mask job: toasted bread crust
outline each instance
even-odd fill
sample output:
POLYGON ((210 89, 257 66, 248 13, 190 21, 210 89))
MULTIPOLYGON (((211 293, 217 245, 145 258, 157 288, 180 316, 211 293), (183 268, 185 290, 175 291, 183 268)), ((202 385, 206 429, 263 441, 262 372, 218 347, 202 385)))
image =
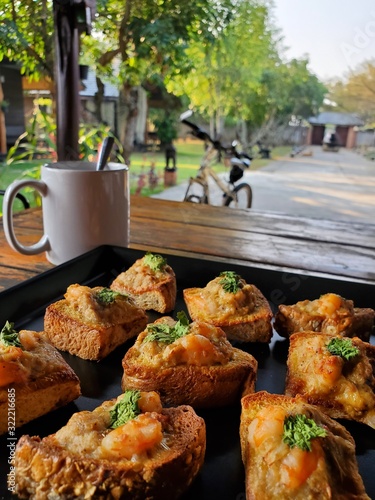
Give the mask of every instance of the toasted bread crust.
POLYGON ((225 298, 218 294, 211 294, 209 289, 218 282, 219 278, 215 278, 204 288, 189 288, 183 290, 183 295, 190 317, 195 321, 205 321, 217 327, 221 327, 230 339, 237 340, 244 342, 270 342, 272 335, 272 328, 271 324, 272 316, 272 312, 267 300, 256 286, 246 284, 244 288, 246 294, 240 291, 236 294, 225 294, 225 298), (235 300, 232 300, 233 304, 232 312, 227 313, 226 309, 230 299, 235 299, 238 294, 238 312, 235 311, 236 307, 235 300), (217 311, 217 315, 212 313, 213 309, 217 311), (222 312, 225 303, 224 312, 222 312))
POLYGON ((163 454, 145 461, 143 467, 139 468, 139 463, 135 466, 132 461, 113 462, 109 460, 101 460, 72 455, 65 449, 55 443, 53 435, 43 439, 37 437, 23 436, 18 441, 14 464, 16 469, 16 492, 20 498, 28 498, 43 499, 49 497, 62 500, 67 498, 104 499, 119 498, 133 500, 177 498, 188 488, 202 466, 205 452, 205 425, 203 419, 197 416, 191 407, 184 406, 177 408, 164 409, 162 413, 170 418, 169 432, 173 435, 173 445, 163 454))
POLYGON ((220 327, 224 330, 229 340, 237 340, 241 342, 256 342, 269 343, 272 336, 272 329, 268 315, 261 311, 261 313, 254 315, 251 322, 247 323, 239 323, 228 326, 223 325, 220 327))
POLYGON ((136 389, 144 391, 154 390, 158 392, 164 404, 171 405, 189 404, 195 408, 205 408, 220 407, 233 404, 239 401, 242 395, 254 392, 257 372, 257 361, 249 353, 233 348, 235 352, 233 359, 224 365, 214 366, 201 366, 183 365, 172 367, 158 368, 140 364, 137 357, 133 357, 131 347, 122 361, 124 372, 122 379, 122 389, 136 389))
POLYGON ((358 337, 364 341, 368 342, 374 326, 375 312, 372 308, 356 308, 351 300, 345 299, 335 294, 326 294, 313 301, 305 300, 292 305, 279 305, 278 311, 275 316, 274 328, 282 337, 288 337, 294 333, 304 331, 310 331, 340 335, 344 337, 358 337))
POLYGON ((238 402, 244 393, 254 392, 257 370, 257 362, 252 355, 232 346, 221 328, 199 321, 186 324, 184 335, 173 338, 173 328, 179 326, 173 318, 165 316, 157 320, 138 336, 136 341, 124 356, 122 363, 123 369, 122 388, 158 392, 164 404, 171 405, 188 404, 196 408, 220 407, 238 402), (161 340, 149 338, 150 333, 159 329, 164 332, 167 339, 161 340))
MULTIPOLYGON (((18 382, 14 382, 7 386, 0 388, 0 434, 4 434, 8 429, 9 394, 13 394, 15 407, 14 419, 11 423, 18 427, 39 417, 57 408, 65 405, 76 399, 81 395, 80 382, 76 374, 52 345, 38 332, 28 332, 29 335, 35 334, 38 339, 38 350, 43 354, 43 363, 48 365, 48 373, 41 372, 33 373, 25 380, 18 382)), ((41 362, 36 354, 40 370, 41 362)))
MULTIPOLYGON (((100 317, 103 313, 100 309, 92 311, 92 317, 87 318, 83 313, 85 304, 81 305, 80 309, 74 308, 75 304, 66 299, 55 302, 47 307, 44 318, 44 325, 45 331, 52 344, 59 349, 88 360, 99 360, 105 357, 117 347, 136 335, 145 328, 147 321, 147 315, 142 309, 135 305, 132 299, 123 299, 125 312, 117 316, 111 316, 111 310, 106 311, 106 316, 100 317)), ((91 294, 102 288, 98 287, 92 289, 73 284, 68 290, 66 295, 75 293, 79 298, 81 290, 83 299, 88 300, 88 304, 96 302, 91 298, 91 294)), ((119 305, 118 313, 123 305, 119 305)))
POLYGON ((302 332, 293 334, 290 338, 285 393, 290 396, 301 395, 310 403, 316 406, 333 418, 344 418, 364 423, 375 428, 375 346, 368 344, 357 338, 351 338, 352 343, 359 351, 359 355, 346 363, 341 357, 332 355, 324 348, 330 340, 338 336, 312 332, 302 332))
MULTIPOLYGON (((35 390, 28 386, 27 388, 23 387, 18 388, 14 385, 15 391, 15 425, 17 428, 35 419, 71 402, 79 397, 81 393, 79 383, 76 378, 71 378, 67 375, 58 374, 52 377, 47 377, 34 383, 35 390)), ((8 394, 6 394, 6 401, 2 390, 0 396, 1 401, 0 406, 0 434, 6 433, 8 429, 8 411, 9 407, 8 398, 8 394)))
POLYGON ((167 264, 163 267, 162 271, 153 272, 149 267, 144 264, 144 258, 137 260, 130 268, 117 276, 110 286, 111 289, 131 296, 137 305, 144 310, 153 310, 163 314, 172 311, 175 306, 177 291, 177 287, 175 274, 172 268, 167 264))
MULTIPOLYGON (((246 480, 246 498, 251 499, 274 500, 287 500, 291 498, 298 500, 322 499, 355 500, 370 500, 365 491, 362 479, 358 471, 358 467, 355 455, 355 443, 349 432, 341 425, 312 405, 310 405, 301 397, 291 398, 262 391, 245 397, 241 401, 242 407, 240 429, 240 437, 242 457, 245 468, 246 480), (283 457, 272 462, 274 449, 277 454, 277 448, 268 448, 265 455, 265 448, 257 448, 249 438, 249 427, 256 418, 260 411, 274 406, 284 408, 289 415, 303 414, 312 419, 326 430, 326 437, 318 439, 317 449, 319 458, 316 468, 296 487, 287 487, 283 481, 283 457)), ((285 465, 287 471, 293 470, 293 462, 287 461, 285 465)), ((297 469, 295 473, 297 477, 299 473, 297 469)))
POLYGON ((48 306, 44 320, 45 330, 50 340, 56 348, 61 350, 88 360, 99 360, 104 358, 117 347, 136 335, 145 328, 147 321, 147 317, 142 315, 132 320, 125 324, 106 327, 98 325, 89 325, 69 316, 69 311, 61 308, 59 302, 48 306))

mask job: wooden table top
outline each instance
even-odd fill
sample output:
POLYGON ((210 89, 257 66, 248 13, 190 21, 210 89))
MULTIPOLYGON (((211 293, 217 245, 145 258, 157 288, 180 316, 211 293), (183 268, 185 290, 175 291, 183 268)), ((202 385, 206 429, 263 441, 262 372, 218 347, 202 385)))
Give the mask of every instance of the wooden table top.
MULTIPOLYGON (((375 224, 351 223, 314 219, 250 210, 237 210, 224 207, 218 207, 132 196, 130 215, 130 248, 183 256, 197 256, 204 259, 214 259, 228 262, 291 270, 308 274, 326 275, 375 284, 375 224)), ((27 256, 15 252, 8 246, 2 229, 0 235, 0 292, 53 267, 46 259, 45 255, 27 256)), ((42 233, 42 209, 29 209, 14 215, 15 232, 20 242, 29 245, 39 240, 42 233)))

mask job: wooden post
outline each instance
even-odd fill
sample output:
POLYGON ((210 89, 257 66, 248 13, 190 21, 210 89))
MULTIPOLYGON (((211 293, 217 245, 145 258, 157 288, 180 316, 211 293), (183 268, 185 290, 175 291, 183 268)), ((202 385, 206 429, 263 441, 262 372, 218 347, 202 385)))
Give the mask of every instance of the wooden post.
POLYGON ((58 160, 62 161, 67 160, 77 160, 79 156, 78 143, 79 117, 79 73, 78 62, 79 38, 74 16, 74 3, 61 0, 55 0, 53 6, 55 35, 55 78, 56 92, 57 152, 58 160))
POLYGON ((79 149, 78 144, 79 134, 80 102, 79 89, 80 85, 79 70, 79 36, 82 31, 90 32, 91 26, 91 16, 95 9, 95 0, 54 0, 53 4, 55 47, 55 74, 56 96, 57 144, 57 156, 60 161, 79 159, 79 149))
MULTIPOLYGON (((0 153, 5 154, 6 154, 7 150, 6 133, 5 116, 3 111, 0 107, 0 153)), ((2 82, 0 78, 0 103, 3 101, 4 97, 2 86, 2 82)))

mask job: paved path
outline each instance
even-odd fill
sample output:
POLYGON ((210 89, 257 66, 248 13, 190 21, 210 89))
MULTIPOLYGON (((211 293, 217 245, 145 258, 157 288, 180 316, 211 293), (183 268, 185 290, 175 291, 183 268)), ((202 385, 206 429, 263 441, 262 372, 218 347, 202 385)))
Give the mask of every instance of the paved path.
MULTIPOLYGON (((294 158, 286 157, 271 161, 269 165, 259 170, 246 172, 243 180, 249 183, 253 190, 253 208, 258 210, 280 212, 294 215, 335 220, 349 220, 361 222, 375 223, 375 162, 367 160, 360 155, 342 148, 339 152, 323 152, 320 146, 310 148, 313 156, 305 156, 299 155, 294 158)), ((165 190, 154 197, 182 201, 187 183, 182 184, 165 190)), ((213 204, 221 205, 221 193, 213 189, 213 204)))

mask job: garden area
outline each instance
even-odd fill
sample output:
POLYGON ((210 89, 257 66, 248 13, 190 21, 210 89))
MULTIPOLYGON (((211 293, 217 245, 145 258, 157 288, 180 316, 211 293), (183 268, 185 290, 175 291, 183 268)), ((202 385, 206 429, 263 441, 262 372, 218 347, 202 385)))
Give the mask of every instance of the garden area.
MULTIPOLYGON (((161 192, 168 187, 164 185, 165 154, 163 151, 151 151, 146 153, 132 152, 129 171, 130 189, 131 194, 137 194, 141 196, 150 196, 161 192)), ((195 176, 204 152, 203 142, 196 140, 177 140, 175 144, 177 155, 177 184, 188 180, 190 176, 195 176)), ((0 162, 0 189, 5 189, 12 181, 27 178, 39 178, 41 164, 56 160, 46 158, 40 159, 30 159, 15 161, 9 164, 0 162)), ((41 201, 29 187, 22 191, 32 206, 36 206, 41 201)), ((255 170, 261 168, 273 160, 254 157, 250 169, 255 170)), ((289 154, 290 146, 273 148, 272 153, 273 158, 289 154)), ((222 162, 216 164, 214 168, 217 173, 222 173, 229 170, 222 162)), ((23 209, 20 200, 15 200, 14 211, 23 209)))

